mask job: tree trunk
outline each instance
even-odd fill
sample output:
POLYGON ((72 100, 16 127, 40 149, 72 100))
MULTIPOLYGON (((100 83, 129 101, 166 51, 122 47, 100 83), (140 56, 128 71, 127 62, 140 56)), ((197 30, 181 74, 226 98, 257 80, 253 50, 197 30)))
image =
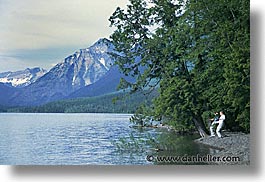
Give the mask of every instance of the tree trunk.
POLYGON ((208 132, 202 119, 203 118, 198 117, 194 118, 196 117, 193 117, 193 122, 201 137, 206 137, 208 136, 208 132))

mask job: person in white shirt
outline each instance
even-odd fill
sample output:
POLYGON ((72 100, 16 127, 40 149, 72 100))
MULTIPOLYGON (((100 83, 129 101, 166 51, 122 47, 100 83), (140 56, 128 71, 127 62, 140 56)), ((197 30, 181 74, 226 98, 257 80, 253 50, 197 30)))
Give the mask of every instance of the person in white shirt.
POLYGON ((225 116, 223 111, 220 112, 220 117, 218 121, 214 121, 211 125, 210 128, 211 136, 215 136, 213 129, 214 131, 214 125, 217 124, 218 124, 217 128, 216 129, 216 133, 219 138, 222 138, 221 132, 220 132, 224 124, 225 116))

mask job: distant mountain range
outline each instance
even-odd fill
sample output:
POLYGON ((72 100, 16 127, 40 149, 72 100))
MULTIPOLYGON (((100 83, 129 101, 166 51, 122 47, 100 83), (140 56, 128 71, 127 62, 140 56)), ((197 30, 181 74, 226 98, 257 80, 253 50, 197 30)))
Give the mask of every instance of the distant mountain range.
POLYGON ((115 50, 113 44, 107 39, 100 39, 90 47, 85 49, 81 49, 73 54, 69 56, 48 71, 48 72, 40 68, 27 69, 23 71, 0 73, 0 93, 5 92, 5 98, 0 97, 0 105, 21 106, 39 105, 53 101, 67 98, 88 97, 97 96, 116 91, 117 86, 122 75, 118 70, 117 66, 113 66, 115 61, 113 57, 111 57, 109 53, 114 53, 115 50))
POLYGON ((20 88, 20 87, 24 87, 29 85, 33 83, 39 78, 43 76, 47 71, 41 68, 37 67, 32 69, 28 68, 24 70, 12 72, 11 71, 2 73, 0 73, 0 83, 3 83, 7 85, 20 88))

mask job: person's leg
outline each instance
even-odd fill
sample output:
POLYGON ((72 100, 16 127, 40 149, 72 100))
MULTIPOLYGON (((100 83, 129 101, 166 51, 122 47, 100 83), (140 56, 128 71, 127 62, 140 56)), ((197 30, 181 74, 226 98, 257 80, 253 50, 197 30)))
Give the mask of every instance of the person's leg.
POLYGON ((213 123, 210 127, 210 132, 211 136, 215 136, 213 123))
POLYGON ((216 130, 217 135, 220 139, 222 137, 221 132, 222 126, 223 128, 223 123, 219 123, 216 130))

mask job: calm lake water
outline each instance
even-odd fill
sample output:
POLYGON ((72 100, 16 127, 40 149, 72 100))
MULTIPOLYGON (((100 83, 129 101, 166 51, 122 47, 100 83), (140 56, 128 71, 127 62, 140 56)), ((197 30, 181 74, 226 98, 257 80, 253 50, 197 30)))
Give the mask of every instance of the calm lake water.
POLYGON ((163 155, 194 155, 198 154, 205 155, 212 152, 212 149, 196 144, 192 140, 197 136, 181 137, 161 129, 145 129, 129 128, 130 123, 129 119, 131 115, 127 114, 32 114, 0 113, 0 164, 5 165, 94 165, 92 164, 101 165, 144 165, 142 164, 151 165, 155 163, 146 160, 148 155, 155 154, 154 150, 155 146, 147 145, 138 152, 129 148, 122 150, 118 150, 116 143, 121 143, 121 139, 130 141, 132 137, 143 140, 149 140, 153 137, 156 139, 160 137, 164 139, 163 143, 170 146, 175 145, 174 150, 165 152, 161 151, 163 155))

